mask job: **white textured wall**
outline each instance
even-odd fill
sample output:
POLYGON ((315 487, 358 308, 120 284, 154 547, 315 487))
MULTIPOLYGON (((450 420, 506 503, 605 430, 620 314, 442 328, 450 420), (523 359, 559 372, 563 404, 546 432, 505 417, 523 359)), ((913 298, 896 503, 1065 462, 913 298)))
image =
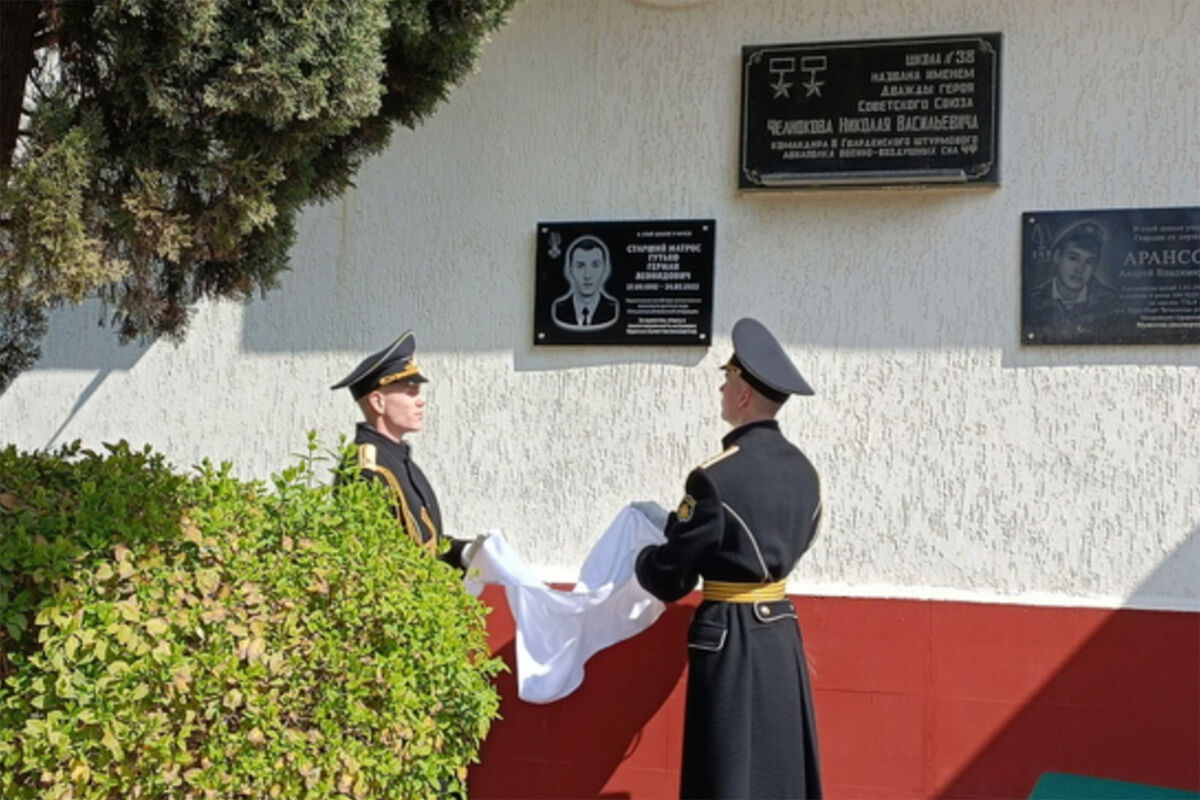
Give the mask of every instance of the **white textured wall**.
POLYGON ((457 536, 499 526, 548 579, 570 578, 606 520, 629 500, 651 498, 673 507, 689 467, 719 450, 718 373, 735 319, 752 314, 774 328, 819 394, 785 405, 781 424, 822 471, 828 512, 821 536, 792 578, 795 591, 1200 608, 1200 347, 1019 347, 1019 213, 1029 210, 1200 204, 1200 2, 1171 0, 1117 2, 781 1, 660 2, 527 0, 487 48, 480 69, 423 128, 396 132, 391 149, 362 169, 355 191, 303 215, 290 276, 264 302, 201 307, 186 344, 120 348, 92 305, 57 315, 42 361, 0 397, 0 441, 35 449, 80 438, 90 444, 121 438, 151 443, 182 468, 204 457, 233 460, 242 475, 264 477, 285 465, 314 428, 328 441, 351 429, 356 411, 348 395, 326 389, 362 357, 407 328, 416 329, 421 365, 432 377, 427 428, 413 440, 457 536), (1002 186, 995 190, 898 190, 742 196, 736 190, 740 46, 751 44, 1002 31, 1002 186), (714 217, 718 219, 713 349, 532 348, 534 229, 537 221, 714 217))

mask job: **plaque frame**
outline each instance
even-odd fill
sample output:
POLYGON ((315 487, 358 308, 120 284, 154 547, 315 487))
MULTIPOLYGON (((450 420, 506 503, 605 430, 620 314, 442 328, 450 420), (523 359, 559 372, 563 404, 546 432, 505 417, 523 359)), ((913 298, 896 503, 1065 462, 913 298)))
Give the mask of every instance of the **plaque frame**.
POLYGON ((794 44, 742 46, 742 91, 739 148, 739 189, 747 191, 902 186, 979 186, 993 188, 999 184, 1001 55, 1003 35, 997 32, 794 44), (763 65, 775 83, 764 82, 763 65), (906 130, 918 124, 931 130, 906 130), (906 106, 916 114, 900 113, 906 106), (893 90, 902 96, 881 95, 893 90))
POLYGON ((672 219, 660 220, 538 222, 536 231, 535 288, 532 343, 536 346, 682 346, 707 347, 711 344, 716 235, 716 219, 672 219), (602 275, 598 289, 589 273, 602 275))
POLYGON ((1021 218, 1021 344, 1029 346, 1060 345, 1200 345, 1200 206, 1040 211, 1023 212, 1021 218))

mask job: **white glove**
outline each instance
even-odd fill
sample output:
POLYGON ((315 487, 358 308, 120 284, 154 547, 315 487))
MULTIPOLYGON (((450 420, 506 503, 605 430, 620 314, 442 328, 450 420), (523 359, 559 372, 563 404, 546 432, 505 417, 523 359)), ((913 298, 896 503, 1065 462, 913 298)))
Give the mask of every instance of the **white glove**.
POLYGON ((491 536, 491 532, 485 532, 477 537, 465 546, 462 552, 462 562, 464 567, 469 567, 474 558, 485 541, 491 536))

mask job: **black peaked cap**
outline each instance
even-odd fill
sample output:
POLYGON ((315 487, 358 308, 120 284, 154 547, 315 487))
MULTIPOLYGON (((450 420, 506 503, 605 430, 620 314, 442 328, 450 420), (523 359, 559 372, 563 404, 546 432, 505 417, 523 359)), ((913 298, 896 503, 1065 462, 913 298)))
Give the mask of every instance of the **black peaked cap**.
POLYGON ((781 402, 791 395, 813 395, 814 391, 805 380, 780 344, 763 324, 752 318, 742 318, 733 327, 732 335, 734 351, 729 363, 740 368, 742 375, 752 387, 775 402, 781 402))
POLYGON ((411 331, 406 331, 390 345, 368 356, 347 376, 330 388, 335 390, 348 386, 355 400, 359 399, 377 388, 394 383, 420 383, 428 381, 419 371, 413 357, 415 350, 415 337, 411 331))

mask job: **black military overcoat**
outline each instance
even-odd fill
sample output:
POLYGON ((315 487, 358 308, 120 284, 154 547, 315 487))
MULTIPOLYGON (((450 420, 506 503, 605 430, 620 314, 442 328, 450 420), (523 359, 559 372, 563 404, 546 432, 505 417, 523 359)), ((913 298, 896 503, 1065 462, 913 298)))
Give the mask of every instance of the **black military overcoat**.
MULTIPOLYGON (((688 675, 681 798, 819 798, 821 793, 815 720, 805 656, 795 608, 786 596, 781 600, 739 603, 704 600, 695 613, 688 632, 688 675)), ((664 601, 678 600, 696 587, 699 580, 767 584, 785 579, 808 547, 816 531, 821 511, 819 479, 810 461, 782 436, 775 420, 751 423, 733 430, 723 439, 724 452, 693 470, 687 478, 685 498, 666 523, 666 543, 644 549, 638 554, 636 574, 643 587, 664 601)))
MULTIPOLYGON (((436 495, 427 478, 412 459, 409 445, 403 441, 395 442, 381 434, 368 424, 361 422, 357 425, 355 438, 360 475, 367 480, 383 482, 388 486, 395 500, 394 509, 398 519, 409 536, 435 553, 441 549, 442 519, 436 495)), ((448 551, 438 555, 444 562, 463 570, 462 553, 468 541, 448 538, 450 543, 448 551)))

